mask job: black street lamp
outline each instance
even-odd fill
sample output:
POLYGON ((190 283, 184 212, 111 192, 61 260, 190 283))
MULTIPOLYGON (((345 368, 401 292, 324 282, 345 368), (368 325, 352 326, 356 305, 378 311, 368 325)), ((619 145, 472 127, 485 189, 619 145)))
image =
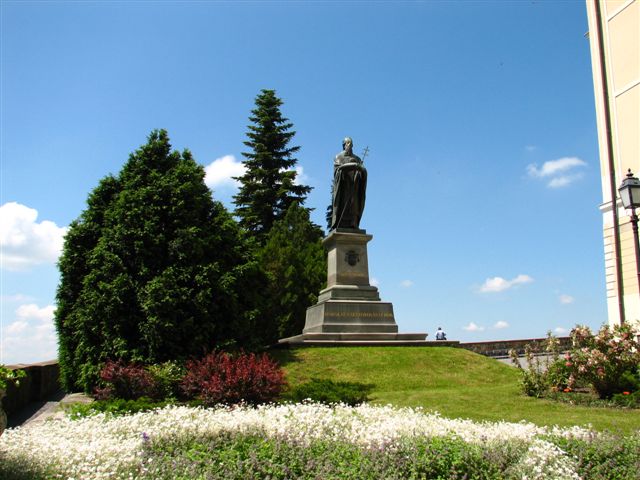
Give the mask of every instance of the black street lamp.
POLYGON ((632 226, 634 237, 634 242, 636 262, 636 267, 638 279, 639 290, 640 292, 640 247, 638 233, 638 216, 636 213, 636 208, 640 208, 640 180, 634 176, 629 168, 626 178, 622 183, 618 190, 624 207, 626 209, 631 209, 631 215, 630 219, 632 226))

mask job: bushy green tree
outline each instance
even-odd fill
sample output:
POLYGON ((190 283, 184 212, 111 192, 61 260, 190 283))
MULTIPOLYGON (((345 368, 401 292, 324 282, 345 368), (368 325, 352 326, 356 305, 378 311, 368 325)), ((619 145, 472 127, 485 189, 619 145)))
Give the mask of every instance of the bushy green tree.
POLYGON ((59 336, 59 356, 63 385, 68 390, 79 388, 89 390, 95 385, 100 367, 108 358, 135 362, 157 363, 203 353, 220 343, 231 340, 247 343, 257 315, 258 293, 265 282, 257 264, 249 255, 240 228, 220 202, 213 201, 204 181, 204 169, 193 160, 189 151, 172 151, 167 132, 161 129, 151 133, 146 144, 132 154, 119 175, 105 177, 89 196, 87 208, 70 227, 59 264, 61 279, 57 294, 56 326, 59 336))
POLYGON ((247 133, 248 140, 243 143, 252 150, 243 153, 246 170, 245 175, 235 178, 241 182, 239 192, 234 196, 235 214, 239 219, 240 225, 246 229, 262 244, 266 235, 271 229, 276 220, 283 218, 291 204, 295 202, 303 204, 311 188, 307 186, 296 184, 296 174, 295 167, 298 160, 292 156, 299 150, 299 146, 288 146, 295 132, 290 129, 294 126, 288 119, 283 117, 279 107, 284 103, 276 95, 274 90, 263 90, 256 98, 247 133))
POLYGON ((294 202, 289 208, 284 218, 276 222, 266 238, 266 242, 259 254, 260 263, 269 277, 268 297, 270 301, 267 317, 273 322, 271 329, 265 336, 278 334, 270 340, 302 333, 307 307, 316 303, 318 293, 326 283, 326 256, 321 241, 324 232, 310 221, 308 210, 294 202))

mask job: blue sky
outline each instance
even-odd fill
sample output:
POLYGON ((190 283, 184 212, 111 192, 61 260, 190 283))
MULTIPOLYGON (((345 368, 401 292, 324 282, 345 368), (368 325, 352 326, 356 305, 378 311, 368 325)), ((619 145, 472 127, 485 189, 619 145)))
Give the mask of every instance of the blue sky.
POLYGON ((260 88, 274 89, 284 102, 283 112, 295 125, 301 180, 314 188, 307 201, 316 222, 324 226, 324 212, 329 199, 333 156, 340 150, 342 137, 352 135, 356 154, 369 146, 367 204, 361 226, 375 237, 369 245, 370 271, 384 300, 392 302, 401 332, 433 332, 441 325, 453 339, 464 341, 538 337, 553 329, 562 334, 578 322, 597 327, 607 320, 600 206, 601 193, 586 10, 583 2, 74 2, 1 1, 1 187, 0 210, 2 329, 0 363, 28 362, 55 358, 56 346, 52 323, 58 274, 55 265, 65 227, 83 211, 89 193, 105 175, 117 172, 154 127, 167 129, 175 149, 189 148, 207 170, 214 197, 229 205, 235 187, 228 177, 239 172, 248 117, 260 88))

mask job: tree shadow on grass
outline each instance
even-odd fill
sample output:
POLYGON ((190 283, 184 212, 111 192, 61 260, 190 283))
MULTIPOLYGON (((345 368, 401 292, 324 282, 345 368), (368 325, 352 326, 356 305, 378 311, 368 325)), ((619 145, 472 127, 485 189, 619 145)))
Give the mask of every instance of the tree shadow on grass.
POLYGON ((298 363, 302 361, 301 357, 299 353, 296 348, 284 348, 277 346, 279 347, 270 348, 267 353, 283 368, 290 364, 294 363, 298 363))

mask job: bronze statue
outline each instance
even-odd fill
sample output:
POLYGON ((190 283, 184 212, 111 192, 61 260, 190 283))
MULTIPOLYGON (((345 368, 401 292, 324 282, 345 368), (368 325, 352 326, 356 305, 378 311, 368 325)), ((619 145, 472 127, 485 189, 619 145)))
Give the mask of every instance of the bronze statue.
POLYGON ((338 228, 358 229, 364 208, 366 196, 367 172, 360 157, 353 153, 353 143, 351 137, 346 137, 342 144, 344 150, 335 156, 334 163, 334 177, 332 191, 332 207, 331 230, 338 228))

